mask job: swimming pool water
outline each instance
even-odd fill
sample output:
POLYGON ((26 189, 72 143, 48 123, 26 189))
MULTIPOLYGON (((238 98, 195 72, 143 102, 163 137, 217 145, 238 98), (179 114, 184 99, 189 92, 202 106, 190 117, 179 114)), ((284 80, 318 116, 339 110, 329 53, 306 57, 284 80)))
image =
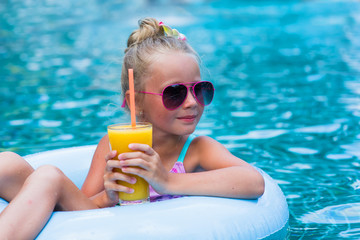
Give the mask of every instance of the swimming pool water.
POLYGON ((216 90, 215 101, 206 110, 197 132, 210 135, 225 145, 234 154, 263 169, 277 180, 288 201, 290 213, 290 239, 360 239, 360 40, 360 1, 262 1, 255 3, 244 1, 176 1, 170 4, 165 1, 105 1, 28 1, 4 1, 0 3, 0 130, 0 150, 11 150, 23 155, 46 150, 81 145, 96 144, 106 131, 107 124, 129 119, 120 109, 120 83, 121 59, 126 39, 141 17, 154 16, 184 33, 203 59, 203 78, 214 82, 216 90))

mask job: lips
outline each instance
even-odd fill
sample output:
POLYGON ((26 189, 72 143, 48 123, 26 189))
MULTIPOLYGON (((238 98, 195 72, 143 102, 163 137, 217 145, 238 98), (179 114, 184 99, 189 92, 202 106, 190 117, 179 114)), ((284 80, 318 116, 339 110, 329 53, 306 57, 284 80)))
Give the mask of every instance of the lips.
POLYGON ((196 115, 188 115, 184 116, 178 117, 179 120, 182 120, 187 122, 191 122, 195 120, 196 119, 196 115))

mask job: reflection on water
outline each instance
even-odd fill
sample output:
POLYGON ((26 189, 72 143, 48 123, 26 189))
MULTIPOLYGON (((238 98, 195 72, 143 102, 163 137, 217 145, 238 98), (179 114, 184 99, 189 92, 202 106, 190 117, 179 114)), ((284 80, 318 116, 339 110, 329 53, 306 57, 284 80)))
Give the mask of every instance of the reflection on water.
POLYGON ((170 5, 163 1, 134 1, 130 3, 122 1, 46 1, 42 3, 31 1, 9 1, 0 3, 0 105, 1 111, 0 150, 14 150, 22 155, 46 150, 77 145, 96 144, 106 131, 106 125, 127 119, 120 109, 121 100, 119 83, 122 53, 128 36, 141 16, 155 16, 184 33, 203 59, 203 78, 214 82, 216 90, 214 102, 207 109, 196 133, 209 135, 221 142, 235 154, 263 169, 276 179, 286 195, 290 210, 290 239, 360 239, 359 209, 360 181, 360 63, 360 1, 273 1, 249 3, 244 1, 176 1, 170 5))
POLYGON ((343 224, 356 223, 360 223, 360 203, 352 203, 350 204, 346 204, 333 206, 329 206, 314 212, 304 215, 301 219, 302 222, 307 223, 312 223, 335 224, 343 224))

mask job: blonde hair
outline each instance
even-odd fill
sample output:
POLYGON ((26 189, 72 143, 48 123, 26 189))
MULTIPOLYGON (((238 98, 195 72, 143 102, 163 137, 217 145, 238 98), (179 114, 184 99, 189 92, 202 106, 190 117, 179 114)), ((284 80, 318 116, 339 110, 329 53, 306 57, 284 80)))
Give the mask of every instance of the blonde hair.
MULTIPOLYGON (((139 29, 134 30, 129 37, 127 43, 127 47, 125 50, 125 55, 123 60, 121 80, 122 93, 124 97, 126 92, 129 88, 128 77, 128 69, 133 69, 134 73, 134 79, 135 91, 144 91, 144 79, 150 72, 151 65, 158 55, 159 54, 166 54, 170 52, 177 52, 186 53, 194 56, 198 63, 200 63, 200 59, 198 55, 186 41, 178 39, 172 36, 166 36, 163 28, 155 18, 145 18, 138 21, 139 29)), ((141 102, 142 98, 137 97, 137 102, 141 102)))

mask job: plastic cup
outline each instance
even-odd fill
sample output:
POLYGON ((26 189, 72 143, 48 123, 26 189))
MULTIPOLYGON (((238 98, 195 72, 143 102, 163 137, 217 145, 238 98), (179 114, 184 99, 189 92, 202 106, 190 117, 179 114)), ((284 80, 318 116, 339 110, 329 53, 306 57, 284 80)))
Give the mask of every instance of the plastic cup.
MULTIPOLYGON (((116 124, 107 126, 109 139, 111 150, 116 150, 118 155, 125 152, 133 152, 127 146, 132 143, 137 143, 146 144, 152 147, 152 126, 150 123, 140 122, 134 127, 130 124, 116 124)), ((132 193, 119 192, 119 201, 120 205, 129 205, 149 202, 149 185, 147 181, 140 177, 132 174, 127 174, 136 178, 136 183, 132 184, 122 181, 118 181, 119 184, 132 188, 135 191, 132 193)), ((121 172, 120 168, 115 170, 121 172)), ((116 156, 116 160, 118 159, 116 156)))

